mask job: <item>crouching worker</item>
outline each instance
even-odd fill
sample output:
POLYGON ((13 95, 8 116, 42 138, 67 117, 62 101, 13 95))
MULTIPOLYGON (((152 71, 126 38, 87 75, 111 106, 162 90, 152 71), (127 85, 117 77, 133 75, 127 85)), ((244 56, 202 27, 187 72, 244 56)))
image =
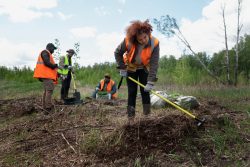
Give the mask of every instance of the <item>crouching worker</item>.
POLYGON ((115 99, 117 98, 117 94, 116 92, 117 90, 115 82, 112 80, 110 74, 106 73, 108 74, 105 74, 104 79, 101 80, 96 87, 94 93, 93 91, 92 97, 98 99, 98 98, 109 99, 115 99))

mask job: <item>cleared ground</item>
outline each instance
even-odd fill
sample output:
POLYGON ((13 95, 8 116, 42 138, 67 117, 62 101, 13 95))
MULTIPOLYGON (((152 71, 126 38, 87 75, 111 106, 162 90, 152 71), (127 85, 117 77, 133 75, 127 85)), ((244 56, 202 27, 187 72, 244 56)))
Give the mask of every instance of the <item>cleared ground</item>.
POLYGON ((0 100, 0 166, 246 166, 250 165, 250 151, 249 116, 246 112, 234 111, 222 106, 216 101, 199 99, 201 106, 197 109, 192 111, 195 115, 206 118, 206 122, 203 127, 197 128, 194 120, 190 118, 173 108, 157 109, 153 109, 150 117, 144 118, 141 112, 140 105, 137 110, 135 124, 130 126, 126 125, 126 100, 110 101, 98 101, 89 99, 85 99, 83 105, 67 106, 63 105, 59 102, 55 101, 55 111, 46 116, 40 106, 41 102, 39 97, 32 97, 9 100, 0 100))

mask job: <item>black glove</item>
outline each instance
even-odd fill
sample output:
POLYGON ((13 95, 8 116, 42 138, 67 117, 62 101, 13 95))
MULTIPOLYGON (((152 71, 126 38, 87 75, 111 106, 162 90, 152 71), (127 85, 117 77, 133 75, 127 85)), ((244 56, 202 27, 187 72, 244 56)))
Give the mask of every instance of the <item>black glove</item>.
POLYGON ((58 64, 54 64, 54 65, 53 69, 58 68, 58 64))

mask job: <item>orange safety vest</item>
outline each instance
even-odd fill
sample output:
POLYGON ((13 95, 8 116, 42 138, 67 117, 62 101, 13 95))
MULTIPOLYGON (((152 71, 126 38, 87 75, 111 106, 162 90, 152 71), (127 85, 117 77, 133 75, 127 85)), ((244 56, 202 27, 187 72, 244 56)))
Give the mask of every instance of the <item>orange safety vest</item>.
MULTIPOLYGON (((115 83, 114 81, 110 79, 110 81, 107 86, 106 89, 106 90, 108 93, 111 92, 112 88, 115 83)), ((104 87, 105 81, 103 78, 100 82, 100 87, 99 91, 102 91, 104 87)), ((117 97, 117 93, 115 93, 112 95, 112 99, 118 98, 117 97)))
MULTIPOLYGON (((52 79, 56 85, 57 81, 57 71, 56 69, 52 69, 48 67, 45 65, 41 55, 42 51, 39 55, 36 66, 36 68, 35 68, 33 77, 36 78, 43 78, 52 79)), ((54 60, 51 53, 47 50, 46 50, 49 54, 50 58, 50 62, 53 64, 55 64, 54 60)))
MULTIPOLYGON (((150 46, 147 47, 142 49, 141 55, 141 59, 144 66, 148 66, 153 51, 155 46, 157 46, 159 44, 159 40, 156 38, 152 36, 150 36, 150 46)), ((126 53, 123 58, 125 64, 129 64, 133 62, 132 61, 135 55, 134 54, 136 49, 136 45, 135 44, 131 44, 128 39, 129 38, 125 38, 125 42, 127 51, 127 55, 126 53)))

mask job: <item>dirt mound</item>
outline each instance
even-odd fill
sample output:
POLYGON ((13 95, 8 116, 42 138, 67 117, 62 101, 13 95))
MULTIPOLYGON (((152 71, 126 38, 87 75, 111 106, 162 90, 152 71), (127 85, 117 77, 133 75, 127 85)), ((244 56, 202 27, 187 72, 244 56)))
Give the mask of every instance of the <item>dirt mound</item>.
POLYGON ((9 100, 0 100, 0 107, 1 111, 0 113, 0 117, 4 118, 15 117, 20 117, 24 115, 28 115, 39 111, 39 107, 38 109, 36 105, 37 103, 41 103, 38 98, 32 97, 28 97, 30 98, 13 99, 9 100))
POLYGON ((126 125, 116 131, 117 132, 106 140, 113 142, 118 142, 113 140, 121 139, 116 145, 110 146, 109 144, 108 148, 103 148, 103 151, 100 151, 96 154, 100 157, 111 160, 118 159, 125 156, 134 157, 137 155, 143 156, 142 157, 150 155, 154 150, 160 150, 164 152, 168 153, 174 150, 178 149, 178 146, 184 138, 188 135, 195 135, 194 130, 196 128, 193 121, 184 116, 174 115, 169 115, 164 117, 151 119, 142 120, 137 122, 133 125, 126 125))
MULTIPOLYGON (((192 112, 196 115, 200 115, 206 118, 205 129, 197 129, 193 119, 180 112, 172 109, 168 109, 153 111, 152 115, 148 118, 140 118, 140 111, 137 112, 135 124, 129 126, 124 123, 127 119, 126 110, 126 100, 110 101, 98 101, 90 99, 85 99, 84 104, 78 105, 66 106, 56 101, 55 111, 47 115, 44 115, 40 106, 41 102, 40 98, 32 97, 27 98, 8 100, 0 100, 0 166, 135 166, 136 163, 142 166, 197 166, 201 165, 210 166, 216 166, 218 162, 224 163, 224 161, 230 159, 225 155, 218 155, 215 149, 223 149, 227 146, 220 147, 222 142, 229 142, 231 148, 236 141, 242 138, 242 142, 249 142, 249 135, 233 130, 245 128, 241 123, 247 116, 241 112, 232 111, 222 106, 218 102, 208 101, 204 101, 200 107, 192 112), (225 132, 235 137, 232 138, 226 135, 225 132), (220 157, 225 157, 221 161, 220 157)), ((247 151, 242 153, 242 161, 247 161, 248 157, 247 151)), ((231 158, 232 162, 238 160, 231 158)), ((234 148, 239 147, 236 144, 234 148)))

